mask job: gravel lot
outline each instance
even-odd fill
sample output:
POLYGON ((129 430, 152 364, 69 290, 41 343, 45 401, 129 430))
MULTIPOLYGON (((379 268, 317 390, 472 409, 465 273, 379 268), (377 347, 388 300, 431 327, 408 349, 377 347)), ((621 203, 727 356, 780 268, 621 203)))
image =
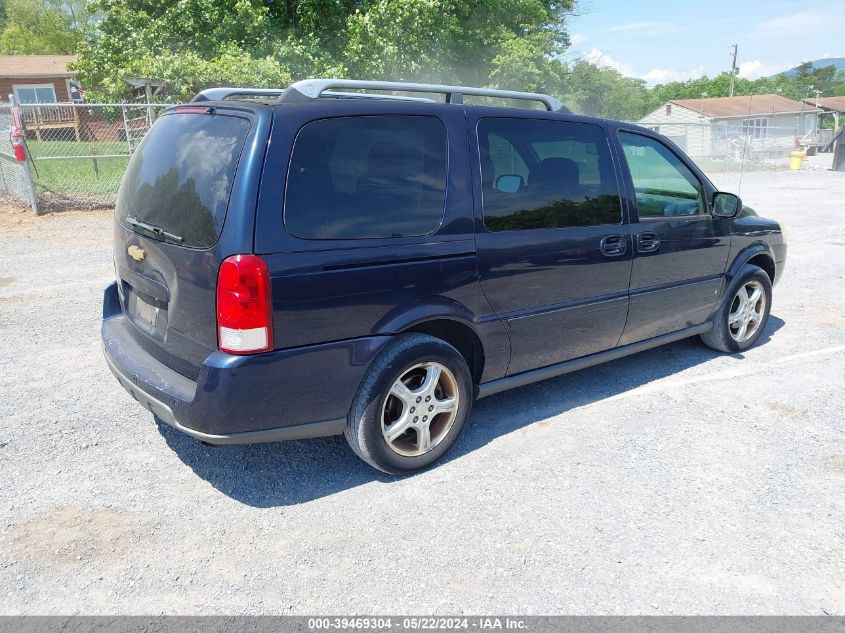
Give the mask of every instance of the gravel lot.
POLYGON ((0 614, 318 613, 845 614, 845 174, 812 170, 746 173, 741 194, 748 205, 788 223, 790 248, 788 271, 775 290, 773 315, 761 344, 742 356, 720 356, 693 339, 480 401, 450 461, 424 474, 402 478, 384 477, 357 460, 341 438, 213 449, 156 423, 112 378, 101 356, 98 331, 102 288, 111 280, 110 217, 106 212, 70 212, 37 218, 0 209, 0 482, 0 614))

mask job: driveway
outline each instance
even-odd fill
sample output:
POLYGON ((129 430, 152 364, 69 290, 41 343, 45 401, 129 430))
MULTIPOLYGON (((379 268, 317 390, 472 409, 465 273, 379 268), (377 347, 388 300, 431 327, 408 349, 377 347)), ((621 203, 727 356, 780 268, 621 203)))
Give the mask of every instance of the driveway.
POLYGON ((818 171, 745 173, 741 193, 747 205, 787 223, 790 249, 787 273, 776 288, 772 317, 759 346, 739 356, 718 355, 694 339, 481 400, 449 461, 425 473, 400 479, 380 474, 357 460, 341 438, 212 449, 157 423, 113 380, 101 356, 98 334, 102 288, 112 279, 110 216, 101 212, 71 212, 40 218, 0 210, 0 482, 0 612, 7 614, 313 613, 730 614, 845 614, 845 174, 818 171))

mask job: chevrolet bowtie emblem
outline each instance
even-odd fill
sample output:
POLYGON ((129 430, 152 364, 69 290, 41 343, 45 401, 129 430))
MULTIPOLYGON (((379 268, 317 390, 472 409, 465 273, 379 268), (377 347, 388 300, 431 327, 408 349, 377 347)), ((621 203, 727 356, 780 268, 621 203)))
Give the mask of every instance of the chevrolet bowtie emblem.
POLYGON ((145 251, 141 248, 135 245, 128 246, 127 252, 130 257, 137 261, 143 260, 145 256, 145 251))

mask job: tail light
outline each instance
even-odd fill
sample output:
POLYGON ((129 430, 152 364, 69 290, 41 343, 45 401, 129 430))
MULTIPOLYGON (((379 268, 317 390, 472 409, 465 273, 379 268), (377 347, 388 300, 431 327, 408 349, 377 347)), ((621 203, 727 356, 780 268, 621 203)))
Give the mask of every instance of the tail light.
POLYGON ((207 106, 179 106, 173 109, 173 114, 209 114, 212 109, 207 106))
POLYGON ((221 351, 237 354, 247 354, 273 350, 271 286, 268 266, 262 258, 254 255, 235 255, 223 260, 219 270, 217 284, 217 308, 218 346, 221 351))

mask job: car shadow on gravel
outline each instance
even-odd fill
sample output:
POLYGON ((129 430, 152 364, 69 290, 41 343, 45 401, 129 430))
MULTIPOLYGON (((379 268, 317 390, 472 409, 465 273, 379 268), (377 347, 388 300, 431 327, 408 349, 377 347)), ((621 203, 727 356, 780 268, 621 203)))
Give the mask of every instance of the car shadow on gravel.
MULTIPOLYGON (((187 466, 222 493, 249 506, 266 507, 293 505, 317 499, 373 481, 392 482, 403 478, 383 474, 368 466, 354 455, 342 436, 266 444, 210 447, 159 421, 159 431, 168 445, 187 466)), ((612 397, 716 358, 720 354, 706 347, 695 337, 618 360, 485 398, 476 404, 466 430, 445 461, 453 461, 482 447, 494 439, 566 411, 612 397)), ((784 325, 784 321, 772 315, 758 345, 765 345, 774 333, 784 325)))

